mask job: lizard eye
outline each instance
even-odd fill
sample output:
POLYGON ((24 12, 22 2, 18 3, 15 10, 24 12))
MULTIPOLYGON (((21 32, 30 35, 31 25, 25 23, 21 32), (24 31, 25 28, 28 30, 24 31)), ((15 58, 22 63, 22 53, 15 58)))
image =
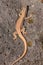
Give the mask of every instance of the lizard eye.
POLYGON ((22 13, 19 14, 22 15, 22 13))
POLYGON ((18 15, 21 16, 23 14, 21 13, 18 15))

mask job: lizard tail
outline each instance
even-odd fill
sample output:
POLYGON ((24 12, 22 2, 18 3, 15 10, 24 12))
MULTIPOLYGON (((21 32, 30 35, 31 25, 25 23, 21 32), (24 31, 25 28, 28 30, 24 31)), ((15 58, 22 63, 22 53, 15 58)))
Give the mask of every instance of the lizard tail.
POLYGON ((22 55, 16 60, 10 65, 13 65, 14 64, 24 57, 27 51, 27 44, 25 39, 22 35, 21 32, 18 34, 20 38, 21 38, 24 43, 24 51, 22 55))

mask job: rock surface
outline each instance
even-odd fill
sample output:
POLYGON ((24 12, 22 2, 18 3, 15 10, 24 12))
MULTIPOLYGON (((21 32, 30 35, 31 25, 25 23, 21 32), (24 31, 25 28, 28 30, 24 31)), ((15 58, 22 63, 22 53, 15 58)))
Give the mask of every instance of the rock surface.
POLYGON ((15 40, 13 40, 13 33, 15 30, 16 21, 18 17, 18 15, 22 7, 29 5, 28 17, 31 13, 33 14, 32 19, 33 17, 33 23, 30 24, 26 21, 24 21, 24 25, 22 26, 26 27, 26 30, 28 34, 23 36, 26 38, 27 42, 32 41, 33 46, 29 47, 28 45, 28 49, 26 54, 25 57, 23 57, 20 61, 13 65, 43 65, 43 3, 42 3, 38 0, 0 0, 0 65, 11 65, 12 62, 18 58, 19 58, 19 56, 23 53, 24 45, 23 47, 23 42, 17 35, 17 39, 15 40))

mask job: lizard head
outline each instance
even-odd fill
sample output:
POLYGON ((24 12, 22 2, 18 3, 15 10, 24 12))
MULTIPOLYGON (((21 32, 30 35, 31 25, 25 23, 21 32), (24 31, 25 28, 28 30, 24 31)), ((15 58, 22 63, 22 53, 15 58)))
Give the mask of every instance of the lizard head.
POLYGON ((27 11, 28 13, 29 6, 25 7, 23 7, 19 15, 21 17, 22 16, 23 17, 27 16, 27 11))
POLYGON ((24 17, 26 14, 26 8, 24 6, 20 12, 19 16, 22 17, 20 16, 24 17))

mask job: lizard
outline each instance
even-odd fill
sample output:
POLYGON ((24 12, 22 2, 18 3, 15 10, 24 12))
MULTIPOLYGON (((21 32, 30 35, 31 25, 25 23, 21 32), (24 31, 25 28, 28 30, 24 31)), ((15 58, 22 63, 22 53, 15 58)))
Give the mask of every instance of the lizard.
POLYGON ((16 23, 15 30, 16 28, 16 32, 13 33, 13 37, 14 35, 16 39, 16 37, 15 34, 19 34, 18 35, 24 43, 24 52, 23 53, 17 60, 13 61, 11 65, 15 64, 17 62, 24 57, 27 51, 27 44, 26 40, 22 34, 21 31, 21 27, 24 20, 26 16, 27 12, 27 7, 23 7, 20 13, 20 17, 18 19, 16 23))

